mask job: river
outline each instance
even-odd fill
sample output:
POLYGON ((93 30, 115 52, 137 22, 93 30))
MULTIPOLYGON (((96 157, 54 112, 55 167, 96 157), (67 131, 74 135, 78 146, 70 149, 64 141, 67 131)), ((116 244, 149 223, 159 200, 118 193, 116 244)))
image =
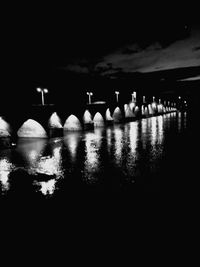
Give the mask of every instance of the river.
POLYGON ((164 186, 172 189, 175 185, 178 190, 186 189, 186 181, 184 177, 190 174, 192 162, 191 157, 192 157, 189 142, 191 138, 190 123, 187 112, 174 112, 167 114, 143 119, 136 121, 99 128, 89 131, 68 133, 64 137, 48 139, 18 139, 15 148, 0 150, 0 194, 1 198, 16 198, 21 197, 35 199, 49 199, 64 198, 70 195, 79 195, 83 196, 92 193, 108 194, 124 192, 134 194, 144 192, 161 192, 164 186))

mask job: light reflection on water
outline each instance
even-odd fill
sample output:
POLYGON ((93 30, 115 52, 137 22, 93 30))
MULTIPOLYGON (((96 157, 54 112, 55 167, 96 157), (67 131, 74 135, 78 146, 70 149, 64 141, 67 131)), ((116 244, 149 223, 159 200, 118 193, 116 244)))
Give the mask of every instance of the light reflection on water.
POLYGON ((65 145, 68 149, 70 153, 71 157, 71 161, 74 162, 76 161, 77 151, 79 143, 81 139, 81 134, 78 132, 74 132, 70 133, 70 132, 65 135, 64 136, 63 140, 65 145))
POLYGON ((12 170, 13 166, 13 165, 9 160, 8 158, 3 158, 1 159, 0 157, 0 182, 2 191, 4 192, 8 190, 9 190, 10 186, 9 179, 9 175, 12 170))
POLYGON ((102 141, 102 135, 103 129, 99 128, 100 129, 95 129, 94 133, 89 132, 85 134, 85 151, 84 170, 84 176, 87 182, 91 183, 95 181, 97 179, 96 176, 99 170, 100 160, 100 155, 99 151, 101 147, 102 141))
POLYGON ((78 178, 87 184, 96 184, 104 175, 109 176, 110 170, 114 170, 117 176, 119 171, 125 181, 136 182, 137 177, 141 177, 144 171, 156 172, 159 167, 159 163, 162 158, 166 133, 171 129, 179 131, 187 126, 186 121, 186 114, 173 113, 169 114, 157 116, 123 124, 115 125, 104 128, 104 127, 82 133, 75 132, 66 134, 63 138, 57 138, 48 140, 44 139, 19 139, 16 148, 9 150, 8 154, 0 152, 0 177, 1 193, 9 191, 12 181, 9 177, 10 173, 14 173, 16 170, 21 169, 28 173, 32 179, 32 184, 35 191, 45 195, 54 195, 55 191, 59 191, 58 181, 62 178, 67 181, 69 168, 73 165, 79 164, 79 168, 72 168, 72 177, 75 172, 79 174, 78 178), (66 154, 67 150, 70 153, 66 154))
POLYGON ((123 131, 121 127, 120 126, 115 128, 114 129, 114 154, 116 166, 117 164, 120 168, 121 167, 123 158, 122 157, 122 152, 124 140, 123 139, 123 131))

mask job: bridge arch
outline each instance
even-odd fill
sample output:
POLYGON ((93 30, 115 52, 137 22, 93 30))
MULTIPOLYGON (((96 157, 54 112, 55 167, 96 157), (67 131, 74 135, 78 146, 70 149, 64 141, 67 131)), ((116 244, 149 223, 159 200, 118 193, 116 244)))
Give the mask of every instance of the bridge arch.
POLYGON ((48 124, 49 128, 63 128, 60 117, 58 116, 57 112, 53 112, 48 121, 48 124))
POLYGON ((64 124, 64 131, 78 131, 82 130, 82 126, 80 120, 75 115, 71 114, 66 120, 64 124))
POLYGON ((17 136, 19 137, 38 138, 47 138, 47 134, 45 130, 41 124, 35 120, 31 119, 28 119, 28 120, 24 122, 17 132, 17 136))
POLYGON ((121 122, 123 118, 122 113, 119 107, 117 107, 114 109, 113 116, 112 115, 114 122, 121 122))
POLYGON ((9 124, 4 118, 0 116, 0 137, 9 137, 11 133, 11 128, 9 124))
POLYGON ((103 117, 100 112, 97 112, 94 117, 93 119, 94 127, 100 127, 104 126, 104 121, 103 117))

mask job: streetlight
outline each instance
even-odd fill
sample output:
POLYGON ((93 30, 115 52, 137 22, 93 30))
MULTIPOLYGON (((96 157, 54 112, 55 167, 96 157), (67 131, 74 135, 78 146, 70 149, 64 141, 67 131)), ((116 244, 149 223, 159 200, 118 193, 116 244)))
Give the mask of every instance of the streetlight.
POLYGON ((119 91, 115 91, 116 96, 116 100, 118 103, 119 97, 119 91))
POLYGON ((42 88, 37 88, 37 90, 36 88, 37 92, 41 93, 42 101, 42 105, 44 105, 44 94, 47 93, 48 93, 48 89, 44 88, 46 89, 42 88))
POLYGON ((178 99, 181 99, 181 96, 179 96, 178 99))
POLYGON ((145 96, 143 96, 143 103, 145 103, 145 96))
POLYGON ((161 104, 161 99, 159 99, 159 104, 161 104))
POLYGON ((155 96, 153 96, 153 102, 155 102, 155 96))
POLYGON ((94 94, 91 92, 87 92, 87 94, 89 98, 89 104, 91 104, 91 96, 94 94))
POLYGON ((132 96, 132 102, 136 102, 136 92, 135 91, 131 94, 132 96))

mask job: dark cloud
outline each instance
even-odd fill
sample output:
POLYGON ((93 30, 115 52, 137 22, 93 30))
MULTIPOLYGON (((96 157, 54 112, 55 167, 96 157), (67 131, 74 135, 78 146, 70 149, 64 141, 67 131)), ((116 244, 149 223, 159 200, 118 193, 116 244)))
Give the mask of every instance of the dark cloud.
POLYGON ((200 50, 200 46, 196 47, 195 46, 194 51, 200 50))
POLYGON ((89 69, 85 66, 77 65, 68 65, 65 69, 64 67, 65 70, 74 72, 79 73, 89 73, 89 69))
POLYGON ((185 39, 178 40, 164 48, 163 48, 161 44, 157 42, 148 46, 144 49, 141 48, 135 49, 136 45, 134 43, 131 50, 131 44, 127 48, 129 53, 124 53, 124 48, 120 49, 117 51, 104 57, 103 60, 96 65, 96 68, 101 67, 103 70, 102 75, 108 73, 106 67, 108 64, 112 64, 112 75, 114 70, 120 68, 124 72, 142 72, 142 73, 155 71, 160 70, 174 69, 181 68, 200 66, 200 53, 199 49, 197 49, 200 42, 200 31, 193 31, 189 37, 185 39), (130 51, 134 51, 133 53, 130 51))

